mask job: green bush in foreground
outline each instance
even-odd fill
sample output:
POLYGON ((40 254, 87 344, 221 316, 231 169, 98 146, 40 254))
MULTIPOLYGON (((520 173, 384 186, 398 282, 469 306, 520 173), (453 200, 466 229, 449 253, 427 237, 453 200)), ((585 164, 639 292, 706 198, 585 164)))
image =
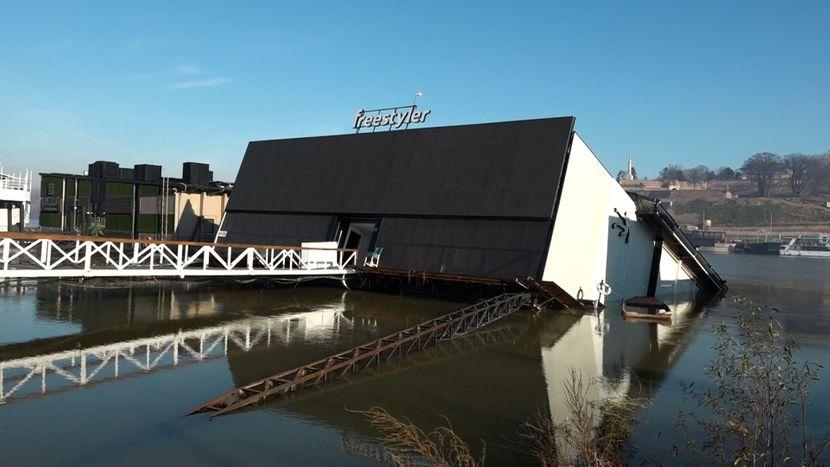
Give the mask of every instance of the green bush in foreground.
POLYGON ((747 299, 740 298, 735 300, 742 308, 733 327, 722 324, 715 327, 715 360, 704 368, 711 383, 710 387, 696 389, 693 384, 684 385, 685 392, 697 403, 699 410, 695 412, 680 411, 678 415, 678 426, 685 435, 687 448, 691 455, 726 465, 773 465, 777 464, 810 465, 816 463, 828 440, 816 440, 811 437, 806 422, 809 394, 813 382, 817 380, 822 366, 812 362, 799 363, 794 355, 798 349, 796 341, 783 333, 782 325, 772 316, 778 309, 757 306, 747 299))

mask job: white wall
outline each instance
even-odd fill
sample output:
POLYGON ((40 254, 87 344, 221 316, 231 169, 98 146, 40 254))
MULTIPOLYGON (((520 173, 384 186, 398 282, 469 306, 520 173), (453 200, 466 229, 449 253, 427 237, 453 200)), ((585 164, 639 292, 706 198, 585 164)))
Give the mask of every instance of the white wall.
POLYGON ((664 245, 661 254, 658 279, 659 277, 657 294, 673 293, 693 290, 696 286, 691 273, 686 266, 682 264, 672 252, 664 245))
MULTIPOLYGON (((23 216, 23 223, 25 228, 29 224, 30 214, 30 203, 24 201, 22 210, 17 208, 12 209, 12 225, 16 228, 17 224, 21 222, 21 213, 23 216)), ((4 232, 9 231, 8 218, 8 209, 4 208, 0 208, 0 231, 4 232)))
POLYGON ((613 292, 611 299, 629 298, 647 294, 655 236, 654 232, 646 225, 637 221, 635 204, 624 190, 604 167, 580 137, 575 133, 543 277, 543 281, 553 281, 574 297, 582 290, 582 299, 593 300, 598 296, 597 286, 602 280, 611 285, 613 292), (618 235, 618 231, 610 226, 619 219, 613 208, 618 210, 626 220, 629 232, 628 243, 618 235))

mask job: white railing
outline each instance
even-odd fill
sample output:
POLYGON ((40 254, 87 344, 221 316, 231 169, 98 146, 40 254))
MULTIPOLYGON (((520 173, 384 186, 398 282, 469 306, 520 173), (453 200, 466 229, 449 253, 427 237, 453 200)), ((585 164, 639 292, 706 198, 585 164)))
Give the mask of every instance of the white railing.
POLYGON ((0 237, 0 278, 73 277, 159 277, 218 276, 293 276, 332 275, 341 276, 352 273, 357 263, 357 250, 326 248, 305 248, 278 246, 223 244, 66 236, 24 233, 2 233, 0 237))
POLYGON ((344 317, 342 306, 294 314, 245 319, 214 327, 209 327, 85 348, 9 360, 0 361, 0 404, 7 402, 10 398, 31 397, 148 373, 156 370, 205 361, 226 356, 229 350, 235 348, 245 353, 256 347, 270 347, 275 344, 285 345, 312 332, 337 332, 344 324, 351 326, 351 319, 344 317))
POLYGON ((0 189, 18 190, 30 192, 32 187, 32 179, 31 172, 27 171, 23 173, 15 174, 9 174, 2 171, 2 166, 0 166, 0 189))

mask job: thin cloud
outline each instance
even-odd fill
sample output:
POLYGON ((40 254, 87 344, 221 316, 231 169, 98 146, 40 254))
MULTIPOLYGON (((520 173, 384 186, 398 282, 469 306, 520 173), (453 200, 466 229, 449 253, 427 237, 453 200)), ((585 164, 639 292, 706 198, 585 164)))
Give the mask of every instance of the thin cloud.
POLYGON ((180 75, 200 75, 204 73, 202 69, 197 66, 185 64, 175 67, 175 72, 180 75))
POLYGON ((218 87, 233 81, 233 79, 228 77, 216 77, 207 79, 183 81, 168 84, 166 87, 170 89, 182 89, 203 88, 218 87))

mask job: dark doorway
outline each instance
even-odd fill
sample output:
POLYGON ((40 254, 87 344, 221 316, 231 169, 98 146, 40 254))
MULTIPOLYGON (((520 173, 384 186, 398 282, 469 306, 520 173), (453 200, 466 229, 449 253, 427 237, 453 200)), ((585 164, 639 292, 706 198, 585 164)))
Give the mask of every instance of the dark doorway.
POLYGON ((360 246, 361 240, 364 237, 358 233, 354 231, 350 230, 348 233, 345 248, 350 249, 356 249, 360 246))
POLYGON ((358 250, 358 264, 362 264, 364 259, 374 247, 377 237, 380 225, 379 219, 375 218, 339 218, 334 240, 338 242, 339 247, 358 250))

